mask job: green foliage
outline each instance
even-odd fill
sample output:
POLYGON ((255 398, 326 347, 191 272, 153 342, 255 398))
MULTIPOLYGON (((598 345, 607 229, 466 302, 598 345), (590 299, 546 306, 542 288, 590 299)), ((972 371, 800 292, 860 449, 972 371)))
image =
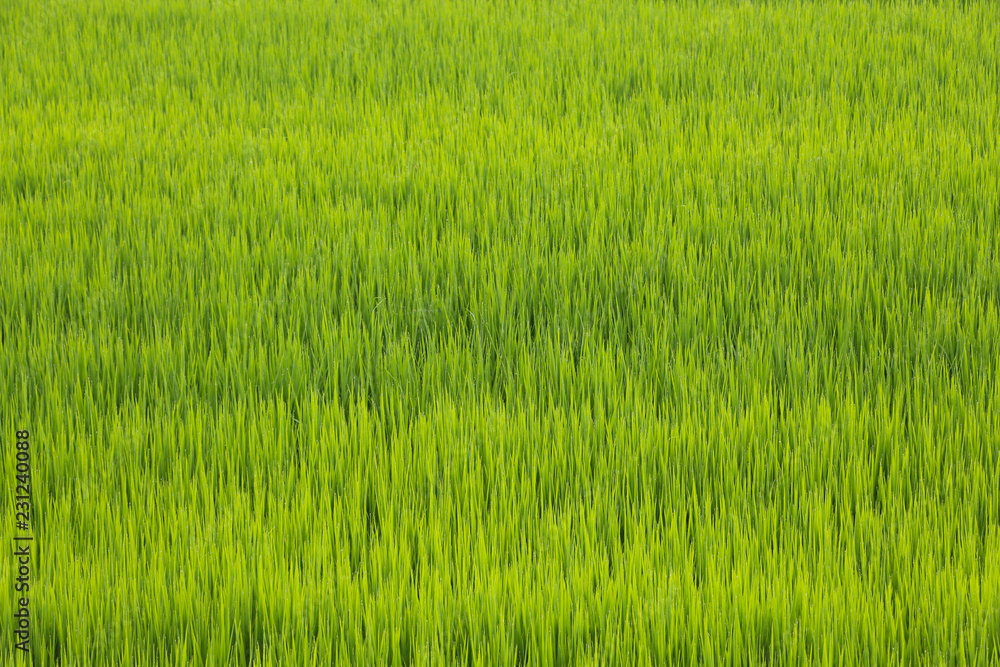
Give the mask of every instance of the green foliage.
MULTIPOLYGON (((0 5, 0 426, 4 447, 0 541, 13 543, 14 429, 32 430, 37 545, 32 602, 35 664, 247 664, 997 664, 1000 660, 1000 14, 995 2, 705 3, 572 1, 250 2, 32 0, 0 5)), ((14 558, 0 557, 0 618, 13 614, 14 558)), ((3 637, 0 663, 13 658, 13 640, 3 637)))

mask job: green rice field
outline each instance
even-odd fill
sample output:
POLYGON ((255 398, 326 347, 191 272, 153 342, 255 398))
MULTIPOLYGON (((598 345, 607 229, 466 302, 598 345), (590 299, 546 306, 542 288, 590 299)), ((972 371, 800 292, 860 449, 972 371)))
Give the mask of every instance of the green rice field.
POLYGON ((1000 3, 947 1, 622 2, 609 0, 0 0, 0 665, 1000 665, 1000 3), (30 654, 16 646, 20 538, 30 533, 30 654), (30 528, 14 520, 28 501, 30 528))

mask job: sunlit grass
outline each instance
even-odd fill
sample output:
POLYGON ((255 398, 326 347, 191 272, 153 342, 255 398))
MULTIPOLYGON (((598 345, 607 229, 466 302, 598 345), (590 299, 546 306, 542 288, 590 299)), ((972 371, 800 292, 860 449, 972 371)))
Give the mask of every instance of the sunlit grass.
MULTIPOLYGON (((0 537, 12 544, 13 430, 32 431, 37 546, 31 607, 35 664, 762 664, 995 664, 1000 662, 1000 148, 1000 10, 992 3, 356 2, 36 1, 0 6, 0 375, 4 505, 0 537)), ((0 557, 0 617, 12 617, 14 559, 0 557)), ((0 663, 13 657, 13 639, 2 639, 0 663)))

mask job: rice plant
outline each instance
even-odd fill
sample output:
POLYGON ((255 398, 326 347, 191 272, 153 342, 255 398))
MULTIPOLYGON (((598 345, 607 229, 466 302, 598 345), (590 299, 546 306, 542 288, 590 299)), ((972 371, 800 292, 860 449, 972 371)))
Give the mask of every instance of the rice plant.
MULTIPOLYGON (((15 544, 15 431, 31 430, 33 535, 30 659, 3 633, 0 664, 106 665, 1000 664, 1000 6, 992 2, 614 2, 607 0, 214 1, 14 0, 0 4, 0 398, 3 545, 15 544)), ((0 557, 0 618, 14 618, 16 560, 0 557)))

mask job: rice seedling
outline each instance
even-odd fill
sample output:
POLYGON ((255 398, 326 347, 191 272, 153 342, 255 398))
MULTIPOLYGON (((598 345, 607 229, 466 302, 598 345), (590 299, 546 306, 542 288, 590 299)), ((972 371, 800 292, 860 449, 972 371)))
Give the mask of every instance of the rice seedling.
MULTIPOLYGON (((4 508, 0 539, 15 544, 15 431, 31 430, 31 663, 41 665, 290 664, 1000 664, 1000 147, 1000 9, 992 2, 853 2, 359 1, 34 0, 0 5, 0 424, 4 508)), ((15 618, 17 560, 0 557, 0 618, 15 618)), ((10 628, 0 645, 0 664, 23 659, 10 628)))

